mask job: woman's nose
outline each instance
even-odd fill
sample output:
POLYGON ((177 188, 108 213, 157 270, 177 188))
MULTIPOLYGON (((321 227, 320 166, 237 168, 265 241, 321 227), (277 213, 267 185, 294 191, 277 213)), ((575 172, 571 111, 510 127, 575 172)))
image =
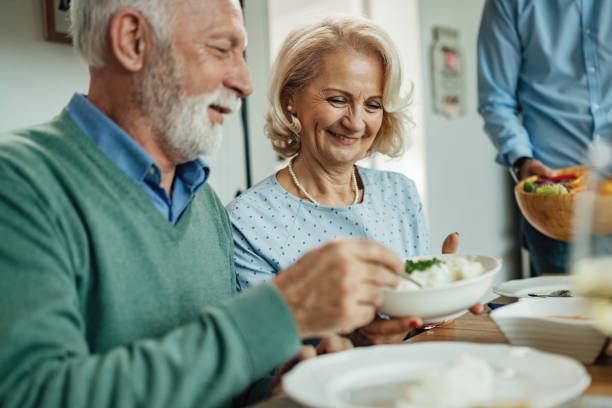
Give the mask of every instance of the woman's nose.
POLYGON ((343 117, 341 123, 349 130, 354 133, 358 133, 363 131, 366 127, 365 123, 365 119, 363 110, 359 108, 355 108, 353 109, 349 109, 343 117))

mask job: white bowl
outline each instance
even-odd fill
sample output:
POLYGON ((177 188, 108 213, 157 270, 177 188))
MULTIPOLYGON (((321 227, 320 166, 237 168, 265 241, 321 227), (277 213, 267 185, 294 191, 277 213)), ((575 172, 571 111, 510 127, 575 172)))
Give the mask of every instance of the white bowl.
POLYGON ((490 315, 512 345, 533 347, 549 352, 566 355, 587 364, 592 363, 598 356, 607 340, 606 335, 594 327, 594 321, 557 318, 550 316, 579 316, 588 318, 589 308, 588 300, 583 298, 526 298, 514 303, 494 310, 490 315))
MULTIPOLYGON (((395 317, 408 316, 419 316, 426 322, 437 322, 452 319, 462 314, 469 308, 481 300, 491 286, 494 276, 501 268, 501 263, 497 258, 486 256, 458 254, 443 254, 434 256, 440 260, 447 260, 456 257, 461 257, 483 264, 483 273, 475 277, 452 282, 431 288, 405 290, 391 289, 385 290, 383 304, 378 308, 379 312, 395 317)), ((413 261, 432 258, 434 255, 408 258, 413 261)))

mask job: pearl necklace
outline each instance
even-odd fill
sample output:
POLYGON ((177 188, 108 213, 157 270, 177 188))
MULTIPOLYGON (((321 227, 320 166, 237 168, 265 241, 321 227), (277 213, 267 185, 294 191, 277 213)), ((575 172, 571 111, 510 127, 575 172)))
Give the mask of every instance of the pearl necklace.
MULTIPOLYGON (((305 189, 298 180, 294 172, 292 167, 292 163, 295 159, 294 157, 288 164, 288 170, 294 183, 301 193, 309 200, 316 205, 320 205, 305 189)), ((357 205, 359 198, 359 193, 355 171, 355 167, 353 165, 351 175, 352 179, 353 189, 355 192, 355 198, 352 205, 357 205)))

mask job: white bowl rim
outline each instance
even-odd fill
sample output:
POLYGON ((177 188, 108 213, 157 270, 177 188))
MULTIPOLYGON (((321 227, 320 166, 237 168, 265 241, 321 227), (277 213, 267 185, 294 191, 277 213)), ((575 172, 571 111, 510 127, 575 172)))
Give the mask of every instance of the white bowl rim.
POLYGON ((573 298, 560 298, 524 298, 519 301, 509 304, 491 311, 490 316, 493 320, 521 319, 536 322, 544 322, 553 323, 566 326, 595 326, 601 321, 589 318, 584 320, 562 319, 546 316, 531 316, 515 314, 505 315, 509 313, 507 312, 525 305, 526 304, 536 304, 564 302, 571 303, 582 303, 587 302, 587 299, 579 297, 573 298), (502 310, 509 307, 510 309, 502 310))
POLYGON ((461 287, 469 285, 480 280, 484 280, 491 275, 496 273, 501 269, 502 263, 500 260, 495 257, 485 255, 473 254, 454 253, 452 254, 439 254, 408 257, 404 260, 410 260, 429 259, 438 257, 446 258, 446 259, 463 256, 464 257, 478 257, 487 258, 495 262, 495 266, 488 271, 480 275, 473 277, 456 281, 445 283, 434 287, 409 289, 385 288, 386 291, 399 293, 403 293, 407 292, 411 293, 416 292, 420 293, 435 292, 441 289, 461 287))

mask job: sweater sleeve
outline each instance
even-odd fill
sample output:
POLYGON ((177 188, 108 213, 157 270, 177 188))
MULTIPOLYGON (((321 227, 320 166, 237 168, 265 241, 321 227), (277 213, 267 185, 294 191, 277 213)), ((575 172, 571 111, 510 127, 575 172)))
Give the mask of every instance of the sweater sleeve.
POLYGON ((0 173, 0 311, 0 406, 8 408, 47 407, 125 407, 136 406, 155 407, 228 406, 256 380, 266 375, 276 366, 288 360, 298 352, 300 343, 295 323, 281 295, 271 285, 263 285, 204 310, 196 321, 168 332, 163 337, 143 339, 99 353, 90 351, 87 341, 88 316, 79 296, 79 280, 73 270, 69 250, 63 241, 66 235, 42 199, 30 185, 9 180, 0 173))
POLYGON ((496 162, 508 167, 516 160, 522 156, 533 157, 532 145, 528 134, 518 117, 519 103, 517 96, 517 89, 522 61, 520 38, 516 28, 515 12, 507 0, 488 0, 484 9, 478 39, 478 89, 479 111, 485 122, 485 130, 498 151, 496 162))

